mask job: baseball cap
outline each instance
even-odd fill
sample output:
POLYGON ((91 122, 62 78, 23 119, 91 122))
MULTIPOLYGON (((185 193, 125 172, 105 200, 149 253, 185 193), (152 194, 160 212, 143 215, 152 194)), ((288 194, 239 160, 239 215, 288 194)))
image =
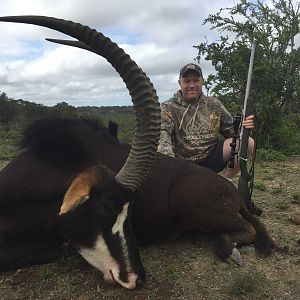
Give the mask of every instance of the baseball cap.
POLYGON ((199 76, 203 77, 201 67, 197 65, 192 63, 188 63, 190 64, 187 64, 180 69, 179 79, 180 78, 189 70, 192 70, 198 73, 199 75, 199 76))

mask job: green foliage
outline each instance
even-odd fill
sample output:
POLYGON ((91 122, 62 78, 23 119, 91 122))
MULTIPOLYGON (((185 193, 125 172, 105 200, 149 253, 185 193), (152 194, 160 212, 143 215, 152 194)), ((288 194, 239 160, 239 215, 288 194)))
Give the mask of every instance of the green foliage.
POLYGON ((16 100, 8 97, 5 93, 0 93, 0 125, 9 128, 15 127, 15 128, 19 129, 25 125, 37 119, 44 118, 62 117, 67 118, 74 118, 78 117, 76 108, 70 105, 65 102, 61 102, 57 104, 53 107, 47 107, 33 102, 25 101, 21 99, 16 100))
POLYGON ((9 139, 14 140, 20 137, 20 131, 19 131, 15 129, 10 129, 6 130, 0 130, 0 138, 3 139, 9 139))
POLYGON ((31 102, 9 98, 5 93, 0 93, 0 160, 11 160, 17 153, 17 144, 23 130, 27 125, 35 120, 43 118, 89 118, 101 120, 100 123, 106 126, 111 119, 118 124, 118 137, 122 142, 131 143, 134 135, 135 121, 133 107, 121 107, 117 106, 113 107, 81 107, 77 108, 72 106, 65 102, 61 102, 52 107, 47 107, 31 102))
POLYGON ((109 121, 113 121, 118 124, 118 139, 123 142, 132 143, 133 137, 134 136, 135 120, 133 107, 129 106, 119 107, 121 106, 113 106, 111 107, 81 107, 77 108, 77 113, 79 117, 88 118, 95 118, 101 120, 104 126, 108 126, 107 125, 109 121))
POLYGON ((72 106, 65 102, 59 102, 61 103, 57 103, 54 107, 50 109, 49 116, 52 117, 70 118, 74 118, 78 117, 76 108, 72 106))
POLYGON ((10 160, 16 155, 17 151, 16 147, 14 145, 1 141, 0 148, 0 160, 4 160, 6 161, 10 160))
POLYGON ((259 148, 261 149, 257 149, 256 154, 256 160, 261 162, 268 161, 284 161, 286 158, 286 156, 280 152, 276 150, 263 148, 259 148))
POLYGON ((0 96, 0 123, 5 123, 10 121, 14 121, 19 113, 18 107, 17 107, 16 103, 11 102, 10 100, 5 93, 1 93, 0 96))
POLYGON ((295 46, 295 38, 300 30, 300 4, 292 1, 276 0, 269 2, 241 0, 232 7, 221 9, 218 13, 208 16, 203 23, 211 25, 211 30, 217 30, 220 34, 219 40, 210 43, 206 41, 195 46, 198 50, 197 60, 210 60, 215 68, 216 73, 208 76, 206 86, 208 92, 216 96, 229 108, 232 113, 240 112, 243 104, 246 85, 251 45, 252 41, 256 40, 256 48, 250 98, 254 105, 258 121, 257 128, 260 139, 261 147, 273 148, 287 154, 300 154, 299 120, 300 106, 300 48, 295 46))
POLYGON ((13 158, 16 155, 17 151, 17 145, 16 147, 17 142, 20 137, 20 131, 16 129, 10 129, 4 130, 6 129, 0 129, 0 160, 9 160, 13 158))
POLYGON ((273 122, 270 126, 272 134, 271 133, 267 142, 261 142, 262 146, 268 146, 267 143, 275 150, 279 151, 286 155, 295 155, 300 154, 300 134, 299 127, 300 123, 299 116, 294 115, 293 113, 288 116, 281 116, 273 122))
POLYGON ((119 118, 112 119, 116 121, 119 126, 119 130, 118 139, 123 142, 132 144, 133 138, 134 136, 135 120, 133 116, 125 116, 127 117, 122 117, 122 120, 119 118))

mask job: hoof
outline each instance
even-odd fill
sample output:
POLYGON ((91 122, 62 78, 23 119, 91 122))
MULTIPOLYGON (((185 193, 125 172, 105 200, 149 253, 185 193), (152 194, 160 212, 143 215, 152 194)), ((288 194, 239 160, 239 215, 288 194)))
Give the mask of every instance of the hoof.
POLYGON ((238 250, 236 250, 238 249, 234 247, 232 250, 232 252, 229 258, 238 265, 241 266, 243 265, 242 259, 240 254, 238 250))

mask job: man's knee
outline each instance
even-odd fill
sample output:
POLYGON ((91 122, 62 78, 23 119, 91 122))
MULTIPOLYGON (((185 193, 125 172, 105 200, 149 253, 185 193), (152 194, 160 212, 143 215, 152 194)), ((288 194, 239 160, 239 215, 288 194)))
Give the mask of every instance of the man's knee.
MULTIPOLYGON (((234 145, 232 143, 232 138, 229 138, 225 140, 223 146, 223 157, 225 161, 228 161, 231 155, 232 150, 234 145)), ((235 147, 235 153, 239 152, 238 151, 239 145, 239 140, 236 140, 235 147)))
MULTIPOLYGON (((223 150, 223 157, 226 162, 230 157, 231 152, 233 148, 232 143, 232 138, 229 138, 224 141, 223 150)), ((255 142, 254 142, 253 138, 249 137, 248 144, 248 155, 253 155, 255 146, 255 142)), ((240 140, 236 140, 235 147, 235 152, 236 154, 239 150, 240 144, 240 140)))

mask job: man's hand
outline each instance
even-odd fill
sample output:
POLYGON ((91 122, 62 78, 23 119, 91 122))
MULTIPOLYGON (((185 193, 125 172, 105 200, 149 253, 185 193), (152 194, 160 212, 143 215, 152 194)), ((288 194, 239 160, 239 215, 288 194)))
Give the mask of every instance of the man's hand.
POLYGON ((254 124, 254 115, 250 115, 242 122, 242 126, 243 126, 248 129, 254 129, 255 125, 254 124))

